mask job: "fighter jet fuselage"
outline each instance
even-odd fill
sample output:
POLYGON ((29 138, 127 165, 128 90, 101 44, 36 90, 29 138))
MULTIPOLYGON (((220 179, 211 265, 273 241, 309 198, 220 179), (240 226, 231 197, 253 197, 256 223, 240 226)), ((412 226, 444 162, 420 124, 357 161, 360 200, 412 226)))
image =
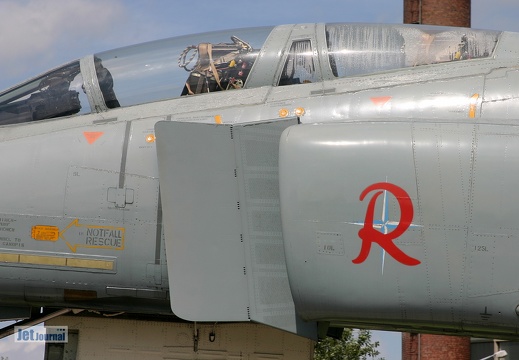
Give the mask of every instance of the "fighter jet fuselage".
POLYGON ((237 30, 179 37, 103 52, 68 63, 0 93, 0 180, 0 302, 3 318, 23 317, 30 307, 58 307, 173 315, 191 321, 258 321, 314 338, 319 324, 490 336, 517 337, 519 286, 514 277, 519 230, 515 216, 518 206, 519 131, 517 127, 519 103, 519 34, 456 28, 358 24, 307 24, 237 30))

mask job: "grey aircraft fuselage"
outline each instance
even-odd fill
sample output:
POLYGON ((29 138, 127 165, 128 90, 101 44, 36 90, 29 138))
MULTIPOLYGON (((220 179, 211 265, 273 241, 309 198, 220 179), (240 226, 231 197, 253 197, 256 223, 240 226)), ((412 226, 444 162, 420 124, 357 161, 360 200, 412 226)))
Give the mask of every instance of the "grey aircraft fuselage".
POLYGON ((185 36, 104 52, 70 63, 0 93, 0 315, 4 318, 22 318, 31 307, 57 307, 172 315, 191 321, 258 321, 314 338, 319 324, 515 338, 518 334, 519 283, 516 278, 519 248, 519 127, 519 34, 454 28, 358 24, 302 24, 185 36))

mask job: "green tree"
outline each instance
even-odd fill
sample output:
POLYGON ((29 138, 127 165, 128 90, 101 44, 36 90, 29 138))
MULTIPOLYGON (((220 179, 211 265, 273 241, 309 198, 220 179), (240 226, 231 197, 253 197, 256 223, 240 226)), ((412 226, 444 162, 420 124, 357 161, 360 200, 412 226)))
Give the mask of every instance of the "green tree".
MULTIPOLYGON (((328 337, 319 341, 315 346, 314 357, 315 360, 360 360, 375 359, 380 353, 377 349, 379 342, 372 342, 371 337, 371 332, 368 330, 354 330, 345 328, 341 338, 339 339, 335 339, 328 337)), ((382 357, 377 360, 384 360, 382 357)))

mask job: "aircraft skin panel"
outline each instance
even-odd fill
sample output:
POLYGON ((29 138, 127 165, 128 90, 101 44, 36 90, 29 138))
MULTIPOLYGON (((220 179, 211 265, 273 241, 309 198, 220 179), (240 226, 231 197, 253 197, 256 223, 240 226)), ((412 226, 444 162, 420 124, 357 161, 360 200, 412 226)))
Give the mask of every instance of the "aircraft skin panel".
POLYGON ((248 303, 243 244, 240 240, 240 231, 238 206, 239 202, 236 189, 234 147, 228 127, 211 125, 195 128, 190 124, 167 122, 160 122, 154 127, 159 139, 157 151, 161 185, 162 205, 165 216, 164 225, 169 272, 170 291, 175 294, 171 299, 173 312, 181 317, 197 321, 203 319, 211 321, 247 321, 249 317, 247 311, 248 303), (210 149, 212 156, 205 152, 192 149, 187 152, 187 156, 180 156, 182 149, 188 149, 188 143, 192 143, 194 139, 203 140, 205 148, 210 149), (212 303, 219 304, 217 313, 213 311, 212 303), (204 130, 209 131, 210 137, 204 135, 204 130), (173 186, 178 187, 180 191, 173 191, 173 186), (207 205, 218 204, 215 208, 207 205), (192 163, 200 166, 193 167, 192 163), (210 191, 218 188, 217 192, 210 191))
POLYGON ((467 327, 482 332, 490 325, 504 332, 515 333, 518 323, 515 304, 509 295, 518 292, 511 265, 519 229, 511 224, 516 202, 514 175, 509 170, 517 167, 517 129, 508 126, 443 123, 430 124, 417 122, 358 122, 350 124, 290 127, 282 136, 280 152, 280 191, 284 239, 290 283, 298 312, 307 320, 342 320, 346 323, 371 309, 380 309, 362 318, 394 325, 428 323, 447 324, 461 332, 467 327))
POLYGON ((64 211, 63 207, 67 175, 70 166, 79 166, 95 168, 97 164, 96 160, 101 154, 105 154, 105 169, 112 170, 119 169, 121 155, 120 150, 121 146, 118 146, 119 153, 113 149, 114 144, 121 143, 121 130, 114 126, 97 128, 95 133, 86 128, 78 129, 74 132, 74 136, 66 136, 66 132, 53 132, 42 135, 29 136, 15 141, 0 142, 0 148, 4 148, 5 152, 13 155, 2 159, 2 168, 11 169, 3 178, 2 196, 3 200, 0 205, 0 212, 7 213, 29 214, 33 213, 41 215, 62 216, 64 211), (90 148, 87 137, 101 132, 104 137, 92 151, 87 152, 84 156, 80 155, 86 148, 90 148), (28 196, 21 198, 10 190, 17 187, 25 188, 28 196), (62 175, 56 178, 55 174, 62 175), (60 201, 56 198, 60 196, 60 201))
POLYGON ((516 115, 519 108, 519 90, 517 87, 517 83, 519 80, 519 71, 510 69, 498 69, 500 70, 495 70, 487 76, 485 86, 485 94, 482 102, 481 109, 482 117, 492 117, 503 116, 510 119, 516 120, 516 115))
MULTIPOLYGON (((414 181, 411 134, 408 126, 399 123, 387 128, 388 132, 374 134, 375 124, 364 126, 352 124, 348 128, 348 138, 341 138, 337 131, 340 127, 319 126, 311 129, 326 135, 319 136, 313 132, 311 139, 300 133, 300 127, 290 127, 282 137, 280 157, 280 188, 283 230, 290 282, 298 311, 307 319, 316 315, 326 318, 329 309, 337 309, 346 297, 354 300, 355 304, 365 309, 372 308, 375 301, 382 301, 386 304, 399 302, 398 293, 394 286, 389 286, 385 279, 393 274, 389 269, 396 265, 389 257, 383 264, 382 252, 377 250, 377 255, 369 258, 358 268, 371 269, 360 274, 361 269, 343 270, 346 260, 359 253, 361 242, 355 240, 365 216, 358 209, 358 197, 363 189, 363 182, 373 181, 378 182, 392 181, 407 184, 410 189, 416 188, 414 181), (367 290, 353 289, 349 282, 360 283, 356 276, 362 276, 362 282, 372 284, 367 290), (407 141, 395 141, 392 153, 383 150, 388 139, 406 138, 402 133, 407 135, 407 141), (346 159, 343 148, 352 148, 352 153, 346 159), (326 161, 322 160, 321 148, 326 148, 326 161), (297 139, 293 147, 288 140, 297 139), (345 250, 338 251, 335 242, 345 250), (381 288, 384 295, 383 299, 378 295, 381 288), (304 312, 307 305, 312 314, 304 312), (291 202, 299 198, 297 205, 291 202), (363 154, 357 147, 368 152, 363 154), (309 293, 316 294, 309 298, 309 293)), ((405 238, 401 245, 421 258, 423 252, 417 243, 405 238)), ((416 286, 416 295, 406 301, 415 302, 421 292, 426 299, 426 286, 416 286)), ((351 307, 340 309, 353 315, 356 311, 351 307)), ((399 311, 384 304, 384 311, 399 311)), ((406 293, 406 282, 402 282, 401 293, 406 293)), ((416 230, 410 229, 408 236, 412 237, 416 230)), ((376 210, 379 219, 382 207, 376 210)), ((416 194, 410 194, 411 198, 416 198, 416 194)), ((308 128, 301 126, 301 130, 308 128)))
POLYGON ((2 166, 12 171, 3 173, 0 208, 0 281, 4 290, 2 304, 87 306, 117 310, 139 308, 143 311, 170 313, 167 307, 167 274, 162 233, 158 213, 159 186, 153 130, 154 119, 129 122, 86 116, 80 124, 74 124, 68 119, 43 122, 41 127, 26 127, 26 132, 14 127, 2 132, 5 140, 0 145, 10 156, 3 157, 2 166), (27 196, 20 197, 12 188, 24 188, 27 196), (145 307, 132 299, 152 299, 145 307), (114 299, 126 297, 124 307, 114 299), (55 129, 60 122, 64 126, 59 132, 55 129), (154 239, 150 245, 146 239, 154 239))
POLYGON ((351 119, 399 118, 428 119, 453 119, 478 117, 477 106, 470 114, 471 104, 480 98, 473 99, 474 93, 478 96, 483 93, 485 78, 477 71, 471 71, 471 82, 465 82, 458 79, 438 79, 442 76, 429 71, 413 70, 417 74, 408 80, 402 82, 401 74, 389 74, 378 76, 367 76, 357 79, 341 79, 325 85, 325 95, 322 101, 326 104, 325 109, 333 108, 333 119, 340 121, 351 119), (326 92, 327 87, 333 88, 333 92, 326 92), (376 80, 382 82, 370 84, 371 80, 376 80))
MULTIPOLYGON (((470 211, 466 205, 469 201, 472 174, 471 157, 475 134, 473 124, 432 124, 414 123, 413 130, 415 167, 419 200, 416 204, 415 218, 417 223, 427 225, 420 228, 421 233, 420 237, 425 248, 424 255, 430 262, 444 261, 442 266, 428 267, 427 275, 428 307, 432 309, 439 304, 452 307, 462 307, 463 289, 467 271, 465 258, 459 255, 466 252, 466 241, 452 241, 452 239, 465 239, 468 227, 467 220, 470 211), (445 286, 440 286, 438 279, 446 279, 445 286), (424 206, 431 203, 439 203, 437 207, 424 206)), ((460 314, 449 313, 448 320, 459 321, 460 314)), ((441 317, 441 314, 431 311, 430 318, 441 317)))
POLYGON ((517 174, 514 170, 519 160, 517 153, 519 149, 519 135, 516 128, 491 125, 480 125, 478 133, 477 146, 474 157, 474 178, 478 180, 473 183, 471 216, 470 220, 472 228, 471 240, 468 244, 468 255, 479 265, 477 273, 472 268, 468 291, 469 296, 480 296, 515 293, 519 290, 510 274, 519 270, 515 262, 510 262, 519 249, 517 239, 519 231, 515 221, 515 214, 519 198, 516 190, 517 174), (492 276, 491 286, 484 288, 480 286, 477 277, 480 273, 483 276, 492 276))
POLYGON ((499 39, 496 47, 497 51, 495 53, 495 57, 498 61, 504 58, 516 58, 519 54, 519 47, 517 42, 519 38, 519 34, 514 32, 503 31, 499 39))

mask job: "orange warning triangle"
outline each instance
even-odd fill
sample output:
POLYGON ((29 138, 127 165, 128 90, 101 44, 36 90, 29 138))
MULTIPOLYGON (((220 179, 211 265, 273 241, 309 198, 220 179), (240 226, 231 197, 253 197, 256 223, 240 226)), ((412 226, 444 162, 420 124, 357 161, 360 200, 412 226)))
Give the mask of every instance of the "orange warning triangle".
POLYGON ((383 106, 390 101, 392 97, 390 96, 383 96, 379 97, 374 97, 370 98, 373 103, 377 106, 381 107, 383 106))
POLYGON ((104 134, 103 132, 83 132, 84 136, 89 144, 93 144, 96 140, 104 134))

